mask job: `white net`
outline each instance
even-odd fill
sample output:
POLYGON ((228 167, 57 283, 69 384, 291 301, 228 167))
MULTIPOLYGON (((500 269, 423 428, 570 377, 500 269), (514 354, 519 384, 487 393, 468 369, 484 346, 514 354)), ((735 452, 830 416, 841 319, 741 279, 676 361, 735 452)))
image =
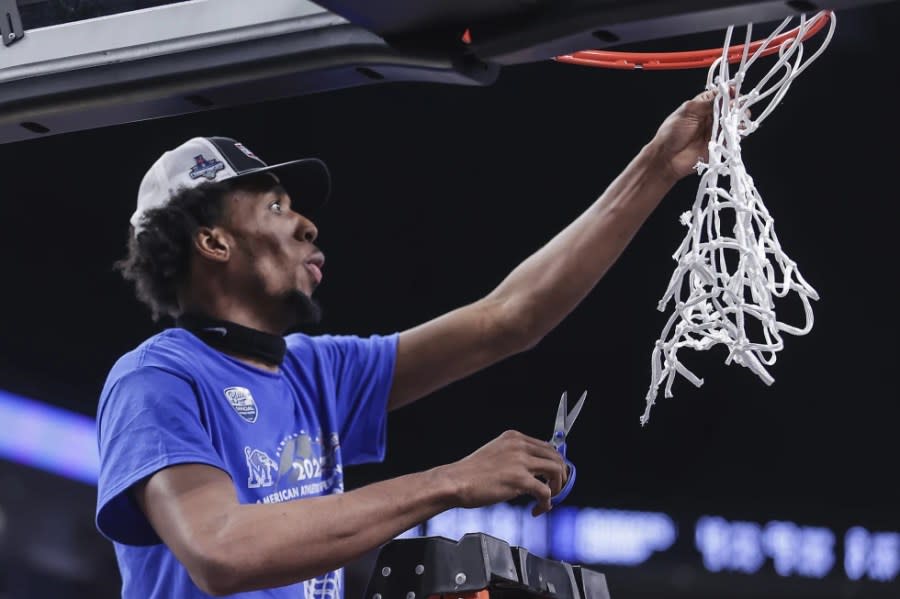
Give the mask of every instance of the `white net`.
POLYGON ((737 71, 731 74, 727 55, 733 28, 728 29, 723 55, 708 71, 707 89, 717 90, 708 162, 695 166, 702 179, 692 209, 681 216, 681 222, 689 228, 686 236, 672 257, 678 264, 657 309, 663 312, 671 300, 675 307, 651 353, 652 378, 641 423, 646 424, 662 383, 666 397, 672 397, 672 384, 679 373, 698 387, 704 382, 680 362, 678 352, 683 348, 704 351, 722 343, 728 350, 726 364, 736 363, 749 368, 768 385, 775 381, 766 368, 776 362, 776 353, 783 348, 782 334, 804 335, 813 328, 813 315, 809 300, 818 300, 818 294, 802 277, 795 262, 784 252, 775 233, 774 222, 742 161, 740 140, 757 130, 786 94, 793 80, 824 51, 831 39, 836 22, 835 15, 823 12, 810 19, 801 15, 798 35, 784 42, 778 38, 793 19, 786 19, 757 49, 750 51, 752 25, 748 25, 743 53, 737 71), (774 300, 793 294, 801 299, 806 321, 801 328, 778 321, 774 300), (780 44, 775 65, 747 92, 747 72, 773 44, 780 44), (820 19, 831 19, 824 41, 814 53, 804 58, 804 38, 820 19))

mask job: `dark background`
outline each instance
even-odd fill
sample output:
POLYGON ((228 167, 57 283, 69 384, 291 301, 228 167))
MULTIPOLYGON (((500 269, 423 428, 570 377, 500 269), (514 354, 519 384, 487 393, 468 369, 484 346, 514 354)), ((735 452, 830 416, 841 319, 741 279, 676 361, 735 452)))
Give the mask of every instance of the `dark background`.
MULTIPOLYGON (((832 47, 798 79, 776 112, 743 145, 745 163, 773 216, 782 245, 823 299, 814 304, 816 326, 807 337, 789 338, 772 372, 777 382, 768 388, 747 369, 724 366, 723 348, 685 359, 706 384, 699 390, 679 378, 673 400, 659 399, 648 427, 638 425, 649 380, 649 353, 667 317, 655 309, 675 265, 670 257, 685 233, 677 216, 691 205, 699 179, 691 177, 678 184, 648 221, 623 256, 578 309, 533 350, 456 384, 390 417, 388 461, 348 473, 353 486, 459 459, 508 427, 548 437, 560 391, 590 394, 569 446, 580 472, 570 503, 693 515, 711 513, 748 520, 786 519, 838 529, 857 524, 873 530, 900 530, 896 460, 898 419, 896 294, 898 217, 897 31, 900 3, 890 3, 842 12, 832 47)), ((329 162, 334 178, 334 200, 317 224, 328 264, 318 296, 327 313, 319 332, 368 334, 400 331, 484 295, 518 263, 584 210, 648 140, 669 111, 704 88, 706 71, 613 72, 548 62, 507 68, 493 87, 473 88, 412 84, 366 87, 258 105, 113 127, 0 147, 0 388, 92 415, 106 374, 116 358, 169 323, 156 324, 110 267, 124 252, 128 223, 142 174, 162 152, 197 134, 236 137, 269 162, 313 154, 329 162)), ((659 50, 689 44, 718 46, 718 33, 654 43, 659 50)), ((837 581, 818 588, 817 596, 868 596, 837 581)), ((772 596, 796 591, 791 582, 773 578, 761 590, 772 596)), ((106 544, 98 543, 98 560, 109 560, 106 544)), ((613 597, 637 596, 613 584, 613 597)), ((647 591, 662 588, 646 578, 647 591)))

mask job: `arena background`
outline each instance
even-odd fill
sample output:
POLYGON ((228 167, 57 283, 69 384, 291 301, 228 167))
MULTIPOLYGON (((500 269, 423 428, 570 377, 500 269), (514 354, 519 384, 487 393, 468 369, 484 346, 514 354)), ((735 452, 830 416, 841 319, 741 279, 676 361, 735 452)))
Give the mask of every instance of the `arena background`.
MULTIPOLYGON (((548 437, 560 391, 590 394, 569 445, 580 478, 568 504, 640 529, 647 514, 667 516, 676 535, 641 558, 613 545, 592 565, 608 574, 612 597, 900 597, 900 524, 896 458, 898 445, 897 338, 898 140, 896 47, 900 3, 886 3, 842 12, 833 45, 795 84, 773 116, 744 145, 745 163, 773 214, 782 245, 823 298, 814 305, 816 326, 808 337, 788 338, 768 388, 744 368, 723 366, 724 351, 690 356, 689 363, 707 382, 698 390, 680 379, 674 400, 660 401, 647 428, 638 424, 649 379, 649 353, 666 317, 654 309, 674 267, 670 257, 684 233, 677 216, 692 203, 698 179, 687 178, 671 192, 612 270, 570 318, 533 350, 452 386, 390 417, 388 461, 348 472, 351 487, 459 459, 508 427, 548 437), (832 533, 832 566, 804 571, 801 562, 808 530, 832 533), (786 546, 774 548, 734 523, 756 524, 763 533, 776 523, 796 525, 786 546), (715 524, 717 544, 699 540, 699 523, 715 524)), ((117 357, 160 329, 110 267, 122 255, 139 180, 160 153, 195 135, 227 135, 240 140, 269 162, 313 154, 329 162, 334 178, 334 197, 318 228, 328 263, 319 296, 327 316, 316 332, 367 334, 402 330, 486 294, 514 266, 588 206, 679 103, 703 89, 706 71, 626 72, 589 69, 546 62, 504 69, 496 85, 480 88, 405 83, 358 88, 244 107, 137 123, 0 146, 0 386, 6 398, 28 398, 93 418, 104 377, 117 357)), ((0 462, 0 597, 117 597, 118 580, 111 548, 93 528, 94 487, 6 459, 0 462)), ((363 560, 352 569, 348 597, 357 596, 371 560, 363 560)), ((720 45, 721 33, 691 36, 671 44, 720 45)), ((10 439, 21 433, 0 421, 0 434, 10 439)), ((62 437, 41 439, 41 444, 66 444, 62 437)), ((617 529, 625 543, 641 536, 617 529)))

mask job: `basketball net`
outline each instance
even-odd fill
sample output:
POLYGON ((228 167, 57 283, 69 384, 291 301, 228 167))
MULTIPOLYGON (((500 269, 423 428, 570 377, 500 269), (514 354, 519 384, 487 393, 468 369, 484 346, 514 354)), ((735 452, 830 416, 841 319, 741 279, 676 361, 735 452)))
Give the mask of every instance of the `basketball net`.
POLYGON ((804 280, 796 265, 783 250, 776 235, 773 220, 742 160, 740 141, 757 130, 785 96, 791 84, 829 45, 837 20, 832 13, 822 12, 810 19, 801 16, 797 35, 787 40, 776 39, 793 19, 786 19, 768 38, 751 49, 752 25, 748 25, 742 56, 735 72, 731 73, 728 53, 733 27, 728 28, 722 55, 708 70, 707 89, 716 91, 708 162, 698 162, 695 168, 702 177, 692 209, 681 215, 681 223, 688 227, 687 234, 673 256, 677 266, 657 309, 663 312, 671 301, 675 307, 651 353, 652 378, 641 423, 646 424, 662 384, 666 397, 672 397, 672 385, 678 373, 698 387, 704 382, 680 362, 679 351, 684 348, 705 351, 721 343, 729 350, 725 364, 735 363, 750 369, 768 385, 774 381, 767 368, 775 363, 777 354, 783 347, 782 334, 805 335, 812 329, 814 321, 810 301, 819 299, 816 290, 804 280), (778 321, 774 300, 793 294, 800 298, 806 316, 802 328, 778 321), (770 54, 778 43, 776 64, 747 92, 747 72, 768 48, 770 54), (804 58, 804 42, 811 27, 823 25, 818 19, 831 19, 826 38, 814 53, 804 58))

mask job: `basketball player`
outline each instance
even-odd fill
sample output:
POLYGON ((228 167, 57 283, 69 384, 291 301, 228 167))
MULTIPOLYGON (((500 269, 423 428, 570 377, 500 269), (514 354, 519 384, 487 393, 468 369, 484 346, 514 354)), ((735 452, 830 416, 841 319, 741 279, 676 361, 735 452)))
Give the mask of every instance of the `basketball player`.
POLYGON ((123 597, 130 599, 215 596, 341 598, 343 565, 417 524, 449 508, 485 506, 527 494, 536 498, 535 515, 544 513, 567 478, 564 462, 549 443, 509 430, 461 460, 343 493, 343 466, 384 458, 386 413, 536 344, 584 298, 619 256, 637 230, 672 185, 704 158, 712 119, 712 94, 704 93, 680 106, 594 204, 481 299, 409 330, 383 337, 312 336, 285 333, 320 317, 313 295, 323 278, 324 256, 315 245, 318 232, 308 214, 328 196, 329 178, 324 164, 312 158, 268 167, 246 147, 228 138, 196 138, 161 156, 141 183, 127 257, 117 265, 155 316, 174 316, 177 326, 155 335, 118 360, 104 385, 97 414, 101 464, 96 525, 114 543, 123 581, 123 597))

